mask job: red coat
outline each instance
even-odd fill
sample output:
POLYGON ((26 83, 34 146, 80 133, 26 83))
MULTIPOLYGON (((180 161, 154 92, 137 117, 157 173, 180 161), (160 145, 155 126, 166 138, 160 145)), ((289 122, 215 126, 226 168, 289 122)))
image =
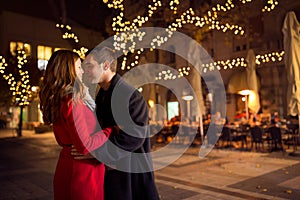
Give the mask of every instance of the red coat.
POLYGON ((105 170, 104 165, 95 159, 81 160, 74 160, 70 153, 71 147, 74 144, 77 150, 81 153, 87 154, 89 152, 94 150, 106 142, 111 131, 110 128, 95 133, 97 122, 95 115, 89 108, 82 103, 74 105, 71 100, 72 95, 69 95, 61 102, 60 115, 53 125, 54 134, 58 143, 62 148, 58 161, 54 177, 54 200, 96 200, 104 200, 104 176, 105 170))

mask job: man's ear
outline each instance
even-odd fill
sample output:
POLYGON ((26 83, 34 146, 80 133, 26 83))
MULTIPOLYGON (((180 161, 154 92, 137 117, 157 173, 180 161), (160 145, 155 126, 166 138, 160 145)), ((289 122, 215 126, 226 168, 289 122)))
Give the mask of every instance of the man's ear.
POLYGON ((104 70, 108 70, 110 67, 110 62, 106 61, 104 63, 104 70))

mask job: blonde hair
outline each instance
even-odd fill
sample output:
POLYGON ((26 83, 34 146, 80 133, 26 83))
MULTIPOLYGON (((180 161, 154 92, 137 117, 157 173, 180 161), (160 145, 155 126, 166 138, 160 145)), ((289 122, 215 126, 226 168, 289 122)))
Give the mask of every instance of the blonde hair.
POLYGON ((74 52, 67 50, 58 50, 52 54, 47 65, 46 71, 41 84, 41 89, 39 94, 41 103, 41 107, 40 108, 43 114, 43 119, 45 123, 49 124, 55 122, 55 119, 59 116, 61 100, 69 94, 73 93, 73 99, 84 98, 83 86, 82 82, 78 79, 76 74, 75 67, 75 62, 80 58, 78 54, 74 52))

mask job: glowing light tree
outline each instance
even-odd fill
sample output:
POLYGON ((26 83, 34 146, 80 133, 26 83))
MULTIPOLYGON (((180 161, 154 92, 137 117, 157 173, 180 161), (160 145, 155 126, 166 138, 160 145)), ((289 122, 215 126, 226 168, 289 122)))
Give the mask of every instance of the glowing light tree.
POLYGON ((31 91, 31 87, 29 83, 29 75, 28 71, 24 69, 27 63, 27 57, 24 50, 17 50, 16 52, 16 56, 14 56, 11 60, 12 66, 8 69, 7 67, 8 65, 5 60, 6 59, 1 56, 0 57, 0 72, 5 80, 7 81, 10 90, 11 100, 11 104, 20 108, 20 115, 18 127, 17 132, 17 134, 20 138, 22 135, 22 128, 23 114, 23 110, 25 106, 29 105, 31 97, 32 97, 31 91), (13 65, 16 65, 16 68, 12 68, 13 65))
MULTIPOLYGON (((114 10, 111 25, 106 31, 110 34, 114 36, 114 45, 115 49, 123 52, 125 56, 123 58, 121 70, 129 70, 135 66, 138 65, 141 55, 146 49, 135 50, 136 42, 141 41, 146 35, 138 29, 150 25, 152 26, 165 27, 165 33, 154 37, 150 43, 150 51, 156 50, 160 46, 167 42, 173 35, 174 31, 180 31, 189 35, 199 42, 203 41, 207 37, 211 34, 211 31, 226 32, 231 32, 236 37, 246 37, 249 43, 254 40, 258 40, 261 36, 254 31, 251 22, 248 17, 250 12, 253 12, 249 8, 251 4, 255 4, 254 11, 262 13, 267 13, 273 11, 279 4, 279 0, 263 0, 259 2, 254 0, 227 0, 214 3, 209 0, 194 1, 166 0, 168 1, 156 0, 146 0, 131 5, 130 2, 122 0, 102 0, 110 9, 114 10)), ((218 67, 214 62, 209 66, 203 66, 203 72, 215 70, 221 68, 221 63, 218 67)), ((243 60, 238 62, 243 64, 243 60)))

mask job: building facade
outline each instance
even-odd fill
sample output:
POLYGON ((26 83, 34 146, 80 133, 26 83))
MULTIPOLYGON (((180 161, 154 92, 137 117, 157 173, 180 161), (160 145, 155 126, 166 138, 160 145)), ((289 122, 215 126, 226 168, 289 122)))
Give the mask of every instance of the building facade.
MULTIPOLYGON (((245 111, 245 104, 243 96, 236 91, 229 91, 228 86, 234 83, 237 90, 241 85, 247 86, 246 79, 246 72, 247 68, 237 63, 238 60, 243 58, 245 63, 249 50, 253 50, 257 60, 256 67, 257 82, 259 86, 258 90, 260 109, 256 112, 265 116, 270 117, 272 113, 277 112, 283 118, 287 117, 287 106, 286 89, 288 84, 286 71, 284 63, 283 44, 283 34, 282 29, 284 18, 288 12, 294 11, 300 20, 300 1, 286 0, 288 1, 279 1, 279 5, 271 12, 261 12, 263 0, 244 7, 243 14, 247 16, 247 21, 250 26, 247 30, 252 30, 242 36, 236 36, 231 31, 225 32, 214 30, 204 36, 206 37, 198 42, 207 52, 211 57, 213 62, 222 61, 232 61, 219 68, 215 67, 214 70, 219 71, 222 78, 226 92, 226 109, 221 106, 219 110, 224 118, 226 115, 229 121, 233 121, 237 113, 245 111)), ((166 51, 154 50, 155 51, 146 53, 142 59, 145 62, 155 62, 164 64, 177 69, 190 66, 185 59, 179 56, 166 51)), ((170 91, 170 88, 163 87, 158 84, 149 84, 143 92, 147 99, 149 99, 161 105, 168 111, 168 102, 180 101, 180 99, 170 91)), ((213 91, 212 94, 207 90, 205 80, 202 79, 202 100, 207 109, 201 112, 206 114, 210 113, 213 114, 218 111, 218 105, 211 111, 208 105, 211 103, 218 104, 218 90, 213 91), (212 102, 208 100, 213 97, 212 102)), ((184 25, 179 31, 197 40, 197 36, 195 33, 195 28, 189 28, 190 25, 184 25)), ((198 119, 199 112, 196 108, 196 97, 191 101, 192 107, 190 114, 194 119, 198 119)), ((181 4, 179 9, 183 10, 191 6, 196 1, 189 1, 181 4)), ((191 70, 189 75, 185 76, 191 84, 195 78, 191 70)), ((174 49, 175 54, 178 44, 182 45, 179 39, 175 45, 167 47, 167 49, 174 49)), ((187 112, 187 106, 184 102, 181 106, 185 116, 187 112)), ((154 26, 157 24, 149 22, 146 26, 154 26)), ((212 5, 220 1, 211 1, 212 5)), ((165 116, 160 118, 169 118, 165 112, 165 116)), ((186 43, 187 52, 189 52, 189 47, 186 43)), ((197 90, 196 85, 192 86, 197 90)), ((252 114, 254 111, 249 110, 252 114)), ((197 7, 197 5, 192 6, 197 7)))
MULTIPOLYGON (((24 124, 41 122, 42 118, 38 108, 39 108, 38 92, 39 81, 42 76, 46 66, 47 62, 54 51, 60 49, 79 49, 83 47, 86 49, 92 49, 102 41, 103 41, 103 37, 101 33, 85 28, 74 22, 71 22, 72 26, 61 28, 61 25, 57 26, 57 24, 53 21, 43 19, 8 11, 2 10, 0 14, 0 55, 5 59, 8 64, 7 68, 17 68, 16 63, 10 62, 11 59, 15 56, 16 50, 25 50, 25 53, 28 59, 28 64, 26 69, 29 73, 30 84, 32 91, 32 98, 29 106, 25 107, 23 118, 24 124), (62 39, 67 29, 70 34, 71 39, 62 39), (75 41, 77 35, 78 42, 75 41)), ((1 111, 2 114, 10 113, 10 125, 14 127, 18 124, 17 120, 20 113, 19 108, 10 105, 8 100, 2 104, 1 111)), ((8 87, 7 82, 1 76, 1 83, 3 90, 8 87)))
MULTIPOLYGON (((279 0, 279 5, 270 12, 261 12, 263 1, 254 2, 242 8, 240 17, 247 16, 246 24, 241 25, 248 26, 244 35, 240 36, 234 35, 232 31, 225 32, 217 30, 208 31, 193 24, 186 24, 176 30, 198 42, 204 48, 212 63, 222 61, 226 63, 218 68, 216 64, 212 70, 218 72, 222 80, 222 85, 214 85, 212 89, 208 90, 209 81, 214 82, 213 80, 203 79, 204 74, 200 75, 186 58, 195 53, 190 44, 178 40, 165 44, 165 50, 158 48, 151 51, 146 51, 140 55, 138 60, 139 64, 154 63, 162 64, 178 71, 188 71, 182 74, 192 86, 194 94, 194 98, 188 101, 183 101, 181 97, 186 95, 190 92, 183 87, 181 94, 175 94, 174 90, 181 85, 175 84, 164 84, 164 80, 150 82, 142 86, 142 93, 151 108, 151 118, 158 120, 164 120, 169 119, 175 115, 188 116, 194 121, 199 119, 199 115, 213 114, 219 110, 223 117, 227 116, 229 121, 233 121, 236 114, 245 110, 245 103, 242 95, 238 94, 238 86, 245 85, 247 68, 236 62, 242 59, 246 60, 249 49, 253 51, 260 64, 256 64, 256 74, 259 87, 258 91, 260 107, 258 113, 269 115, 276 111, 282 117, 286 117, 287 113, 286 109, 287 105, 286 94, 287 76, 283 59, 283 37, 282 28, 284 18, 287 12, 294 11, 300 20, 300 2, 292 0, 279 0), (225 100, 226 105, 218 105, 220 97, 219 92, 223 87, 226 93, 225 100), (185 54, 180 55, 179 48, 186 49, 185 54), (278 53, 273 62, 272 56, 267 56, 273 53, 278 53), (235 90, 228 90, 232 85, 235 90), (258 60, 259 54, 263 59, 258 60)), ((40 71, 55 49, 63 48, 74 49, 74 43, 62 38, 64 31, 56 26, 55 22, 2 10, 0 17, 0 55, 8 57, 12 54, 12 50, 18 47, 24 47, 32 59, 37 73, 30 74, 33 77, 41 77, 40 71)), ((106 38, 102 37, 101 33, 87 29, 73 23, 72 30, 80 41, 75 46, 83 46, 89 49, 94 47, 106 38)), ((144 15, 148 1, 134 1, 125 1, 125 9, 124 14, 128 20, 134 19, 138 15, 144 15)), ((157 14, 156 18, 145 23, 146 27, 164 27, 166 22, 170 23, 175 19, 170 16, 170 9, 164 11, 157 14)), ((214 5, 220 1, 211 0, 207 5, 200 1, 190 1, 181 2, 178 7, 178 13, 191 7, 195 10, 214 5)), ((105 28, 109 35, 114 35, 111 25, 114 16, 108 16, 105 28)), ((28 110, 28 121, 39 121, 37 114, 28 110)), ((148 72, 146 79, 159 76, 156 70, 148 72)), ((119 73, 125 74, 130 70, 123 70, 120 66, 119 73)), ((33 103, 29 106, 37 107, 39 103, 33 103)), ((33 86, 37 86, 37 81, 33 80, 33 86)), ((236 18, 234 22, 240 22, 236 18)))

